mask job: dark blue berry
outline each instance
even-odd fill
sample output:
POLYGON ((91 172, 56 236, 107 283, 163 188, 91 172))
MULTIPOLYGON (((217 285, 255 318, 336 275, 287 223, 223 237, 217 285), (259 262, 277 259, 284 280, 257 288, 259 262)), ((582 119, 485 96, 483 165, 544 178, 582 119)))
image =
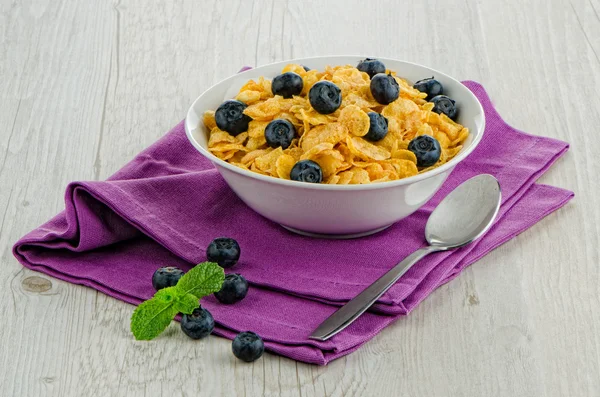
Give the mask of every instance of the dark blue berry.
POLYGON ((264 352, 264 343, 261 337, 255 333, 248 331, 237 334, 232 343, 232 353, 238 358, 246 362, 252 362, 261 357, 264 352))
POLYGON ((443 85, 439 81, 434 79, 434 77, 418 80, 412 87, 422 92, 427 94, 426 100, 430 100, 435 96, 443 94, 443 85))
POLYGON ((304 65, 301 65, 306 72, 310 71, 311 69, 308 67, 304 65))
POLYGON ((458 110, 455 104, 455 101, 448 97, 444 95, 439 95, 432 98, 430 102, 434 103, 433 111, 439 114, 444 114, 450 118, 450 119, 455 120, 457 115, 458 110))
POLYGON ((287 72, 282 74, 275 77, 272 81, 271 87, 273 95, 279 95, 285 98, 291 98, 295 95, 299 95, 302 91, 303 87, 303 80, 301 76, 293 72, 287 72))
POLYGON ((385 65, 380 61, 376 59, 371 58, 367 58, 358 62, 358 66, 357 64, 357 69, 368 74, 372 78, 379 73, 385 73, 386 69, 385 65))
POLYGON ((318 163, 311 160, 301 160, 294 165, 291 171, 290 175, 290 179, 297 181, 313 183, 318 183, 322 182, 323 177, 322 170, 318 163))
POLYGON ((234 239, 222 237, 214 240, 210 243, 206 251, 206 256, 208 261, 215 262, 220 266, 224 268, 230 268, 236 264, 240 256, 241 251, 238 243, 234 239))
POLYGON ((218 107, 215 113, 215 120, 218 128, 229 133, 231 135, 236 136, 241 133, 247 131, 248 127, 248 123, 253 119, 243 113, 243 112, 247 105, 240 101, 236 100, 227 100, 218 107))
POLYGON ((270 122, 265 129, 265 138, 268 145, 273 148, 282 147, 282 149, 287 149, 291 144, 294 137, 296 133, 295 128, 288 120, 282 119, 277 119, 270 122))
POLYGON ((309 100, 312 107, 320 114, 329 114, 335 112, 340 107, 342 100, 341 89, 329 81, 323 80, 314 84, 309 91, 309 100))
POLYGON ((215 323, 212 315, 208 310, 201 308, 197 308, 190 314, 183 314, 180 325, 183 332, 192 339, 200 339, 206 337, 213 331, 215 323))
POLYGON ((246 295, 248 291, 248 282, 242 275, 238 274, 227 274, 223 283, 221 290, 213 294, 221 303, 228 304, 232 304, 242 300, 246 295))
POLYGON ((370 126, 368 132, 365 136, 366 139, 372 141, 378 141, 382 139, 387 135, 388 131, 388 120, 382 115, 378 113, 374 112, 369 112, 368 115, 370 119, 370 126))
POLYGON ((421 135, 411 140, 408 146, 408 150, 412 151, 415 155, 417 159, 417 167, 428 167, 433 165, 438 162, 441 154, 441 148, 439 142, 434 138, 428 135, 421 135))
POLYGON ((370 88, 371 93, 373 97, 378 103, 386 105, 394 101, 398 98, 400 90, 399 86, 397 82, 394 77, 390 74, 379 73, 371 79, 370 88))
POLYGON ((161 267, 155 271, 152 277, 152 284, 156 291, 168 287, 175 286, 179 280, 184 274, 182 270, 176 267, 161 267))

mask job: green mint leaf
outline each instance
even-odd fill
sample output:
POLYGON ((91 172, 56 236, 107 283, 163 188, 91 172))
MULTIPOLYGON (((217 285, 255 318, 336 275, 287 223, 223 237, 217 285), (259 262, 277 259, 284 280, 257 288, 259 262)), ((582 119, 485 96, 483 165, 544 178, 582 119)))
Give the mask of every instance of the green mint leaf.
POLYGON ((179 312, 186 314, 192 314, 193 310, 199 307, 199 299, 195 295, 191 294, 187 294, 180 297, 174 304, 174 308, 179 312))
POLYGON ((223 268, 213 262, 204 262, 197 265, 180 278, 175 288, 179 289, 184 294, 191 294, 200 299, 205 296, 209 295, 220 290, 222 286, 225 277, 223 268))
POLYGON ((224 280, 224 270, 214 262, 204 262, 194 267, 181 278, 176 286, 162 289, 156 292, 153 298, 142 303, 135 309, 131 319, 131 331, 137 340, 151 340, 164 331, 178 312, 190 314, 199 306, 199 299, 220 290, 224 280))
POLYGON ((170 287, 159 290, 153 298, 142 303, 135 309, 131 318, 131 331, 137 340, 150 340, 154 338, 164 331, 179 311, 174 304, 180 300, 184 295, 175 287, 170 287))
POLYGON ((174 286, 172 287, 168 287, 161 289, 157 291, 152 299, 157 298, 163 301, 167 302, 176 301, 185 295, 176 287, 174 286))

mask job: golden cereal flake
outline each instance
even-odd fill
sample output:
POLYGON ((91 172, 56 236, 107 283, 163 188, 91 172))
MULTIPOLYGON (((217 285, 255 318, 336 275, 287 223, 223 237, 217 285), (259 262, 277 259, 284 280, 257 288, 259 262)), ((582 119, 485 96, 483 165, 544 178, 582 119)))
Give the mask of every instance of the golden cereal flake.
POLYGON ((203 123, 209 131, 211 131, 215 128, 218 126, 216 126, 215 115, 215 111, 211 110, 209 110, 204 112, 203 117, 203 123))
POLYGON ((342 109, 338 120, 352 135, 361 137, 367 134, 369 130, 370 126, 370 119, 368 115, 359 107, 355 105, 349 105, 342 109))
POLYGON ((310 150, 312 147, 321 143, 330 143, 334 145, 344 140, 348 133, 346 128, 338 122, 318 126, 313 128, 309 131, 304 133, 301 144, 302 149, 306 151, 310 150))
POLYGON ((377 146, 359 137, 355 137, 347 136, 346 143, 351 152, 364 160, 384 160, 390 158, 391 153, 383 147, 377 146))

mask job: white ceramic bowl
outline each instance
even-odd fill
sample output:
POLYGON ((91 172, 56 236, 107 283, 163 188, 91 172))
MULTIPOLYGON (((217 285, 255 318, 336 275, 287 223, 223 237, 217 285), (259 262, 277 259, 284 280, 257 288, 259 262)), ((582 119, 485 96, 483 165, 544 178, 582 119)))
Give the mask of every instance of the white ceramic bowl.
POLYGON ((265 217, 295 232, 303 234, 337 237, 356 237, 370 234, 381 230, 413 213, 434 195, 456 165, 472 152, 480 141, 484 132, 485 120, 483 108, 473 93, 458 81, 438 71, 413 63, 391 59, 379 58, 386 66, 411 82, 433 76, 443 84, 445 94, 456 100, 459 110, 458 122, 470 129, 470 135, 460 153, 449 162, 435 169, 419 175, 396 181, 361 185, 336 185, 303 183, 266 176, 241 169, 218 158, 207 150, 208 132, 201 120, 205 110, 214 110, 226 99, 233 98, 244 83, 261 76, 272 78, 279 74, 286 64, 295 63, 322 70, 328 65, 355 65, 365 56, 326 56, 291 60, 258 67, 230 77, 211 87, 196 99, 188 111, 185 123, 186 132, 190 141, 199 152, 210 160, 236 194, 251 208, 265 217))

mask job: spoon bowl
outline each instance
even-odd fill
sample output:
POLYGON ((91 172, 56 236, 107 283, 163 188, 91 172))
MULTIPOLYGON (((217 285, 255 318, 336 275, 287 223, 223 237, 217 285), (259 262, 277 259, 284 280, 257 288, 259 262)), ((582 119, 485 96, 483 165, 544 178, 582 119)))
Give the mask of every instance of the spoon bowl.
POLYGON ((475 240, 485 233, 491 226, 493 220, 498 212, 501 200, 501 193, 498 181, 492 176, 488 174, 482 174, 470 179, 453 190, 435 209, 430 216, 426 225, 425 232, 426 240, 430 245, 444 249, 450 249, 463 246, 475 240))

